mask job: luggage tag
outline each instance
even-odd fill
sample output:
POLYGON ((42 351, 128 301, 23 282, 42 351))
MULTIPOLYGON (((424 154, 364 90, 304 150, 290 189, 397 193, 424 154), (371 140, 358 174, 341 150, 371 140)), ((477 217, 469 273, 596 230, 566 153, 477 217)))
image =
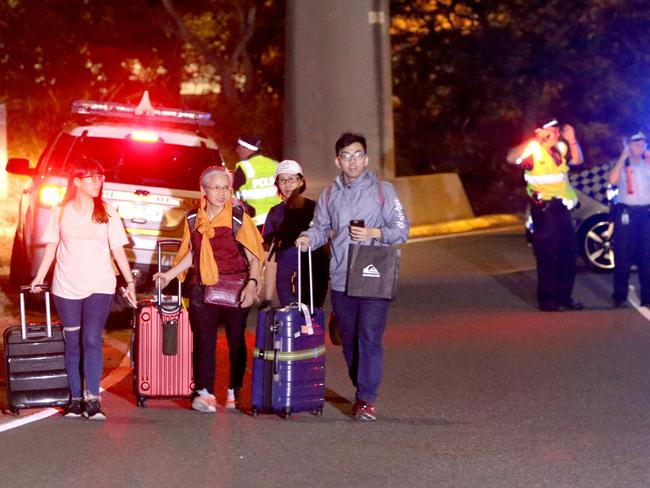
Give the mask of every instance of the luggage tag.
POLYGON ((297 333, 296 337, 298 337, 300 334, 313 335, 314 331, 312 319, 310 314, 309 309, 305 304, 301 303, 299 305, 305 319, 305 324, 302 325, 300 333, 297 333))

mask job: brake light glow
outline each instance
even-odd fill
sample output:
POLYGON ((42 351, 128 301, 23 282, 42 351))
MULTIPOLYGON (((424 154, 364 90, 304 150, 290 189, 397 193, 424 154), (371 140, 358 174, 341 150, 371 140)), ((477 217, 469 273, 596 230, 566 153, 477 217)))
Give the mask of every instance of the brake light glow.
POLYGON ((44 185, 39 191, 39 201, 43 206, 53 207, 57 205, 62 201, 65 194, 66 189, 64 187, 52 185, 44 185))
POLYGON ((135 141, 141 142, 152 143, 158 142, 160 139, 157 133, 153 131, 145 130, 134 130, 130 135, 131 139, 135 141))

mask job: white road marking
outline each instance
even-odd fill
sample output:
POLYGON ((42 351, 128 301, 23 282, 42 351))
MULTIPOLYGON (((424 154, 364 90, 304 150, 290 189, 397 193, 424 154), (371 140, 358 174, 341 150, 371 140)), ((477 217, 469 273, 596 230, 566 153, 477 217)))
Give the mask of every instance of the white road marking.
MULTIPOLYGON (((118 383, 126 376, 131 373, 130 352, 127 344, 125 354, 117 368, 113 369, 109 375, 102 380, 100 388, 100 392, 110 389, 113 386, 118 383)), ((123 343, 114 339, 105 336, 104 342, 117 350, 124 351, 125 347, 123 343)))
MULTIPOLYGON (((60 410, 56 408, 47 408, 39 412, 11 420, 0 424, 0 432, 4 432, 16 428, 47 418, 60 413, 60 410)), ((111 371, 111 373, 103 379, 100 388, 100 392, 106 391, 119 382, 131 372, 130 361, 130 354, 127 346, 126 353, 118 367, 111 371)), ((103 342, 118 350, 123 351, 125 347, 123 343, 114 339, 105 336, 103 342)))
POLYGON ((16 428, 54 415, 60 413, 59 409, 53 408, 48 408, 39 412, 0 424, 0 432, 2 432, 16 428))
POLYGON ((629 285, 629 293, 628 300, 632 305, 646 320, 650 321, 650 310, 645 306, 641 306, 639 298, 637 293, 633 285, 629 285))

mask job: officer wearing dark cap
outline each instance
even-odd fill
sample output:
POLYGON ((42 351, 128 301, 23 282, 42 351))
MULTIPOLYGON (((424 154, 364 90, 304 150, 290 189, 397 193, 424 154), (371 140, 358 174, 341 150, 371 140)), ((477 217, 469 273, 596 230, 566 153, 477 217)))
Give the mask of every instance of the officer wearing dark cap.
POLYGON ((631 265, 636 261, 639 276, 641 305, 646 306, 650 305, 650 164, 643 159, 647 147, 645 135, 640 131, 629 136, 625 139, 623 151, 609 173, 609 183, 619 187, 618 200, 612 210, 612 218, 614 229, 612 241, 615 259, 615 266, 613 276, 613 302, 616 307, 622 306, 627 300, 631 265))
POLYGON ((583 305, 571 297, 575 280, 576 238, 571 218, 570 211, 577 203, 577 196, 568 179, 569 165, 580 165, 583 160, 582 152, 575 135, 573 127, 567 124, 561 127, 554 117, 546 117, 539 120, 536 126, 533 138, 510 150, 507 156, 507 162, 523 167, 533 222, 532 244, 537 263, 538 290, 537 295, 539 307, 542 311, 581 310, 583 305))
POLYGON ((236 165, 233 186, 237 197, 254 209, 253 221, 261 229, 271 208, 281 202, 275 184, 276 161, 261 154, 261 147, 262 141, 258 136, 241 136, 237 141, 236 151, 241 160, 236 165))

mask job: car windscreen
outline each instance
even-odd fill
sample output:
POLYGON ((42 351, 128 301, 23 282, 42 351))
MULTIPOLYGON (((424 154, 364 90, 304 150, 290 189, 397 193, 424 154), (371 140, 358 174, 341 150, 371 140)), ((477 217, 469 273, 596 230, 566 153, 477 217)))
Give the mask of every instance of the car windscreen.
POLYGON ((68 147, 65 155, 53 151, 52 168, 57 166, 62 169, 62 174, 65 174, 67 165, 81 157, 96 159, 104 168, 106 181, 133 185, 162 187, 174 189, 197 190, 200 173, 208 166, 221 164, 218 150, 200 146, 187 146, 168 144, 163 141, 151 142, 134 141, 129 138, 121 139, 91 137, 87 136, 76 138, 67 135, 57 142, 57 146, 68 147))

